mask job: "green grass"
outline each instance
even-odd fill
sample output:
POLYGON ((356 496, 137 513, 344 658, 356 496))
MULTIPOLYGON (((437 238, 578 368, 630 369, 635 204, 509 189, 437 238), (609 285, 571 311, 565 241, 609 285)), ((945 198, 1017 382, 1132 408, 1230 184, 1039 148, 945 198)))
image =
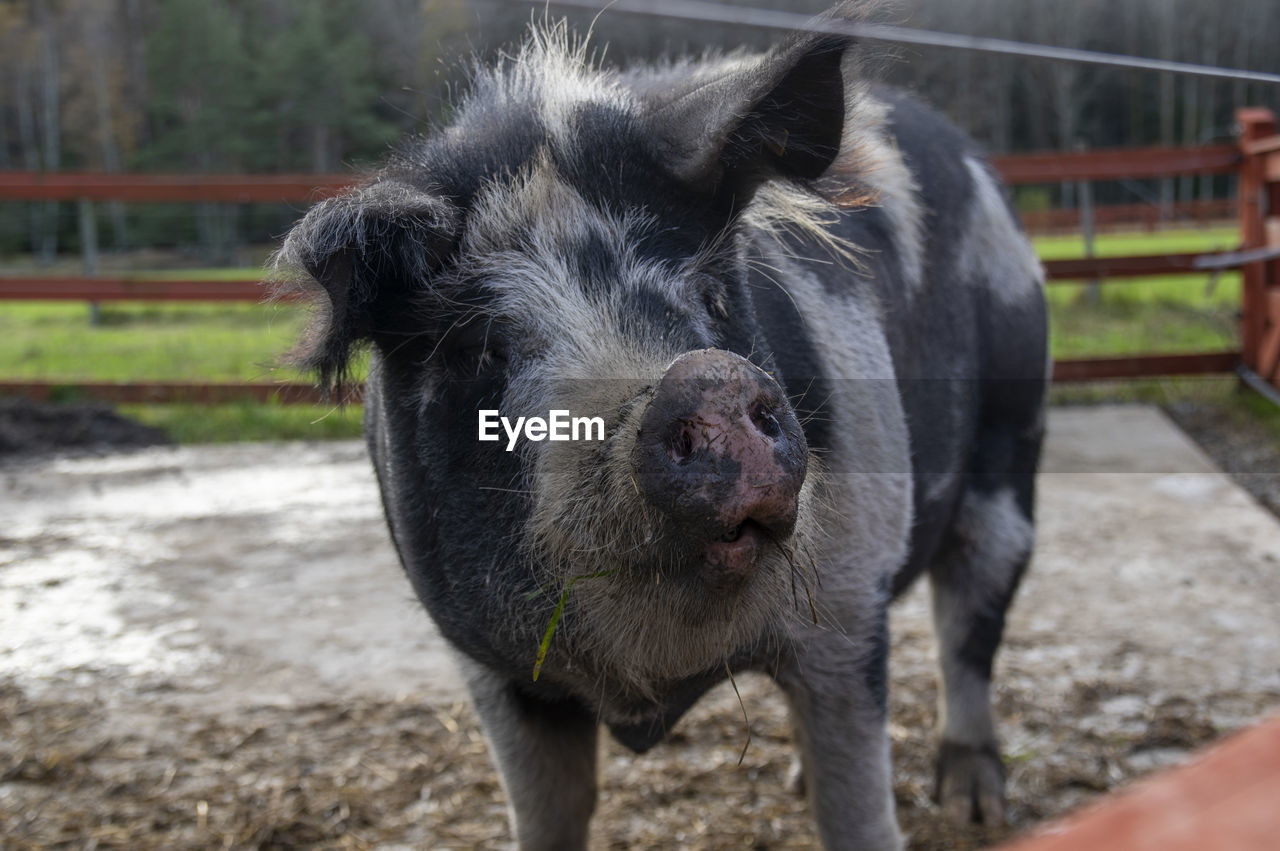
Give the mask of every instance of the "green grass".
POLYGON ((218 405, 180 404, 124 405, 118 407, 121 413, 138 421, 164 429, 175 442, 186 444, 246 441, 335 439, 360 436, 361 430, 361 406, 348 407, 241 403, 218 405))
MULTIPOLYGON (((91 325, 86 304, 61 302, 0 302, 0 377, 11 380, 76 381, 307 381, 298 371, 283 365, 283 356, 297 339, 306 321, 306 308, 288 305, 153 303, 115 303, 103 305, 99 325, 91 325)), ((163 428, 178 443, 198 443, 278 439, 325 439, 357 436, 360 432, 360 406, 343 409, 325 406, 238 403, 222 405, 125 405, 120 410, 141 422, 163 428)))
MULTIPOLYGON (((1149 233, 1107 233, 1096 235, 1094 252, 1099 256, 1114 256, 1202 251, 1227 250, 1238 247, 1240 240, 1238 229, 1232 227, 1197 230, 1172 230, 1149 233)), ((1070 235, 1038 236, 1033 238, 1037 253, 1044 259, 1063 259, 1084 256, 1083 241, 1079 233, 1070 235)))
POLYGON ((202 281, 229 281, 260 280, 263 274, 263 267, 231 267, 229 268, 185 269, 180 272, 176 272, 164 270, 154 270, 134 272, 129 274, 131 278, 161 280, 177 278, 185 280, 202 281))
MULTIPOLYGON (((49 302, 0 302, 0 378, 73 382, 79 380, 293 381, 306 379, 281 364, 282 356, 297 338, 306 321, 306 310, 297 306, 252 304, 118 303, 103 305, 100 325, 90 325, 85 304, 49 302)), ((1239 274, 1224 274, 1210 287, 1210 276, 1108 281, 1095 304, 1087 299, 1085 286, 1057 284, 1049 286, 1052 351, 1056 358, 1229 349, 1237 346, 1235 313, 1239 304, 1239 274)), ((359 406, 339 412, 323 407, 243 404, 214 406, 176 405, 126 406, 122 410, 144 422, 164 427, 179 442, 351 436, 359 433, 359 406)), ((1095 249, 1099 255, 1225 250, 1236 246, 1239 237, 1233 229, 1100 235, 1095 249)), ((1169 382, 1110 385, 1103 391, 1055 389, 1055 398, 1073 402, 1089 392, 1127 393, 1129 398, 1156 401, 1206 385, 1169 382)), ((1035 238, 1036 249, 1045 260, 1082 255, 1080 236, 1035 238)), ((230 280, 255 276, 258 268, 181 270, 182 278, 230 280)), ((169 278, 179 273, 155 272, 147 275, 169 278)))
POLYGON ((1238 347, 1237 326, 1234 307, 1212 304, 1198 307, 1183 300, 1163 300, 1156 298, 1149 301, 1109 299, 1105 298, 1099 305, 1081 302, 1051 304, 1050 315, 1051 348, 1054 358, 1079 358, 1129 355, 1143 353, 1159 354, 1229 350, 1238 347))
MULTIPOLYGON (((245 304, 115 303, 102 305, 100 325, 90 325, 88 308, 85 304, 58 302, 0 302, 0 374, 15 379, 178 380, 269 380, 280 375, 279 358, 297 338, 306 316, 304 311, 293 306, 245 304)), ((294 378, 288 370, 283 377, 294 378)))
MULTIPOLYGON (((1236 313, 1240 303, 1240 273, 1232 272, 1218 276, 1204 275, 1108 280, 1099 290, 1097 302, 1089 301, 1087 285, 1054 283, 1048 287, 1052 349, 1055 358, 1219 350, 1238 346, 1236 313)), ((1098 256, 1112 256, 1228 250, 1238 246, 1239 236, 1235 229, 1215 229, 1099 235, 1094 249, 1098 256)), ((1045 260, 1082 256, 1084 246, 1079 235, 1040 237, 1033 240, 1038 254, 1045 260)))

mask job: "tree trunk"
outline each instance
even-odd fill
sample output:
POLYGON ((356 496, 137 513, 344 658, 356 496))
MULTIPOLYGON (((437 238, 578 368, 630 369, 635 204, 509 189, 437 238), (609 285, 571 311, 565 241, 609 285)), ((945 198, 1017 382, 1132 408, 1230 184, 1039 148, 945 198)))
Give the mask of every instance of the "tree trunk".
MULTIPOLYGON (((1146 85, 1148 74, 1137 71, 1126 72, 1127 83, 1125 87, 1129 127, 1125 144, 1138 145, 1146 138, 1144 109, 1148 92, 1146 85)), ((1142 27, 1142 9, 1137 3, 1129 2, 1124 9, 1125 52, 1130 55, 1141 55, 1142 48, 1139 35, 1142 27)))
MULTIPOLYGON (((25 63, 19 62, 12 80, 13 86, 15 110, 22 153, 23 167, 29 172, 41 171, 41 160, 36 128, 36 110, 30 69, 25 63)), ((28 202, 27 209, 29 241, 32 253, 38 253, 42 241, 43 221, 43 207, 36 202, 28 202)))
MULTIPOLYGON (((1175 143, 1175 76, 1171 73, 1161 73, 1160 78, 1160 145, 1171 148, 1175 143)), ((1162 3, 1156 14, 1159 21, 1159 57, 1168 60, 1174 58, 1175 16, 1167 4, 1162 3)), ((1163 178, 1160 183, 1160 195, 1162 210, 1162 218, 1168 219, 1172 216, 1175 189, 1174 178, 1163 178)))
POLYGON ((150 101, 150 90, 147 71, 147 27, 141 0, 125 0, 124 9, 124 47, 122 51, 127 70, 129 107, 131 114, 138 116, 137 141, 144 146, 152 139, 150 122, 152 118, 148 105, 150 101))
MULTIPOLYGON (((104 172, 120 173, 122 164, 115 129, 115 117, 109 77, 108 46, 110 20, 103 13, 104 7, 94 0, 81 0, 79 13, 84 26, 84 35, 89 54, 101 159, 104 172)), ((112 225, 113 245, 118 252, 128 247, 123 203, 113 200, 107 206, 112 225)))
POLYGON ((332 169, 332 159, 330 155, 331 137, 330 127, 318 123, 311 126, 312 169, 313 173, 322 174, 329 173, 332 169))
MULTIPOLYGON (((33 7, 40 36, 40 126, 44 171, 58 171, 60 163, 59 68, 55 27, 56 23, 50 14, 45 0, 36 0, 33 7)), ((56 257, 58 229, 58 202, 51 201, 44 204, 41 240, 39 254, 42 263, 52 263, 56 257)))

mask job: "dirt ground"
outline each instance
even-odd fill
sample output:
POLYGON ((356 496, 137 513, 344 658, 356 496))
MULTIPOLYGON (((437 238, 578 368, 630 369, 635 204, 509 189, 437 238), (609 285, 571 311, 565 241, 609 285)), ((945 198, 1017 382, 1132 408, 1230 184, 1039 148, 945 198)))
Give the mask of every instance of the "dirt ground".
POLYGON ((0 397, 0 458, 73 450, 86 451, 105 451, 170 443, 162 430, 140 424, 122 416, 103 403, 75 404, 38 403, 23 399, 0 397))
MULTIPOLYGON (((387 542, 368 461, 357 443, 147 449, 112 455, 6 460, 0 469, 0 845, 6 848, 501 847, 508 840, 502 795, 448 653, 413 599, 387 542)), ((998 711, 1010 776, 1010 826, 958 831, 944 824, 930 800, 935 690, 926 596, 919 587, 893 608, 891 723, 900 819, 915 849, 970 848, 992 843, 1152 770, 1177 762, 1193 749, 1280 706, 1280 526, 1154 408, 1055 409, 1039 498, 1040 536, 1033 568, 1018 598, 998 665, 998 711)), ((782 701, 767 681, 741 679, 742 707, 728 687, 715 691, 678 726, 669 743, 638 759, 610 741, 602 745, 602 791, 593 837, 598 848, 807 848, 817 844, 804 803, 784 790, 791 744, 782 701)))

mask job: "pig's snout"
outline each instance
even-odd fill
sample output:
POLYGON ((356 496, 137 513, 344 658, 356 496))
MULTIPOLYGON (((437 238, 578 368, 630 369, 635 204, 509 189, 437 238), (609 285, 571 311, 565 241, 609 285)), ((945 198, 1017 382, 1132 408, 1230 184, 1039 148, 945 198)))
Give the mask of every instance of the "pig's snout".
POLYGON ((645 500, 663 513, 681 542, 698 549, 704 578, 713 586, 734 587, 749 575, 766 540, 786 538, 795 526, 800 492, 807 469, 807 444, 798 420, 781 387, 767 373, 734 353, 708 348, 679 356, 667 369, 643 415, 632 456, 636 484, 645 500))

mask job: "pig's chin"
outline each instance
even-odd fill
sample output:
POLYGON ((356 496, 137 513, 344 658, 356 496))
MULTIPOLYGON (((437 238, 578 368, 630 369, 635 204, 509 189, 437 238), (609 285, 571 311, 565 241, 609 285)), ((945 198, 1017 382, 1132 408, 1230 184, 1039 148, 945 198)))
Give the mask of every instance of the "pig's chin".
POLYGON ((790 630, 790 622, 811 616, 810 600, 820 592, 806 560, 814 546, 810 513, 813 485, 807 481, 795 515, 782 518, 737 516, 708 531, 706 522, 664 521, 643 504, 625 500, 631 490, 619 488, 616 499, 606 501, 593 524, 580 523, 563 513, 566 506, 583 506, 581 501, 542 502, 561 513, 543 515, 537 527, 537 553, 554 556, 551 569, 560 582, 590 576, 574 583, 562 626, 566 650, 581 670, 598 671, 616 685, 636 695, 658 694, 672 682, 718 668, 745 648, 757 648, 790 630), (585 540, 569 534, 585 531, 609 532, 585 540))
POLYGON ((667 563, 662 572, 635 565, 602 581, 576 584, 574 592, 583 631, 579 647, 593 656, 589 666, 611 671, 614 678, 639 694, 662 689, 662 684, 702 673, 721 665, 743 647, 760 641, 787 617, 792 601, 788 562, 777 545, 761 530, 747 528, 734 540, 713 542, 684 563, 667 563))

